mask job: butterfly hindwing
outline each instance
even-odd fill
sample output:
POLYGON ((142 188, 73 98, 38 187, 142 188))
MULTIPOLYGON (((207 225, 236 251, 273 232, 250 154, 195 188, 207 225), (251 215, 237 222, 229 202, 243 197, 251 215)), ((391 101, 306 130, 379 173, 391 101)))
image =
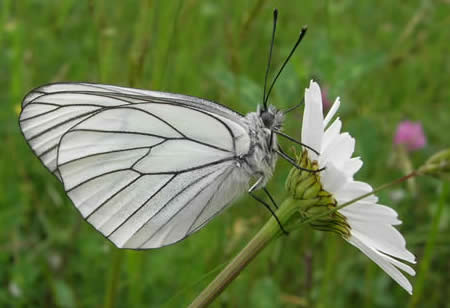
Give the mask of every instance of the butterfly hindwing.
POLYGON ((118 247, 131 248, 156 248, 177 242, 200 228, 221 211, 237 196, 244 192, 250 176, 237 167, 239 158, 249 151, 250 140, 245 126, 239 121, 240 115, 212 102, 186 96, 103 85, 79 84, 56 84, 39 88, 24 99, 21 125, 24 135, 35 153, 48 168, 61 180, 68 195, 84 218, 118 247))

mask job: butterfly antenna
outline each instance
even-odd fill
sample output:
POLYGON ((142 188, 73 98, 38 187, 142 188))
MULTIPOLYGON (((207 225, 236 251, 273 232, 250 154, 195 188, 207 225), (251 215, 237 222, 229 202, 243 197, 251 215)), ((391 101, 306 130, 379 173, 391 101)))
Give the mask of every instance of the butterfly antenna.
POLYGON ((284 115, 292 111, 293 111, 298 108, 302 106, 304 102, 304 99, 302 99, 302 101, 298 104, 288 108, 287 109, 282 111, 282 112, 284 115))
POLYGON ((273 15, 273 28, 271 41, 269 54, 267 67, 266 69, 264 83, 263 102, 264 110, 267 110, 266 89, 267 85, 268 74, 270 69, 272 54, 276 30, 277 19, 278 15, 278 10, 274 8, 273 15))
POLYGON ((295 44, 291 50, 291 51, 281 67, 274 79, 269 89, 266 98, 265 96, 264 106, 268 105, 267 104, 268 99, 273 88, 273 87, 281 73, 297 48, 305 35, 307 31, 307 26, 303 26, 301 30, 300 34, 295 44))

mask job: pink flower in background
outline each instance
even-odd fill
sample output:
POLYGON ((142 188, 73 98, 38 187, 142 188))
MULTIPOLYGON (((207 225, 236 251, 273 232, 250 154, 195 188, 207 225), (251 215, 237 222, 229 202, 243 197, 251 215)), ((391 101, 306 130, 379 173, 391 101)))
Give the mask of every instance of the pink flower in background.
POLYGON ((322 100, 323 109, 324 111, 328 111, 330 109, 331 105, 331 103, 328 98, 328 92, 326 87, 325 86, 322 90, 321 94, 322 100))
POLYGON ((403 145, 408 149, 406 150, 412 151, 417 150, 423 148, 426 144, 426 140, 421 123, 419 122, 414 122, 406 120, 399 123, 397 127, 394 142, 397 145, 403 145))

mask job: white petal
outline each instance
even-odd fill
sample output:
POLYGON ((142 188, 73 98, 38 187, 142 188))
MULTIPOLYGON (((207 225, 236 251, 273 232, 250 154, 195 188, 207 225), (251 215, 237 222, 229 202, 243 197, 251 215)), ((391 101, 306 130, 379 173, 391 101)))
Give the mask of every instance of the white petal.
POLYGON ((328 124, 332 118, 333 118, 340 106, 340 98, 338 97, 333 104, 328 113, 324 121, 324 127, 327 127, 328 124))
POLYGON ((368 246, 394 257, 408 261, 415 264, 415 256, 405 248, 406 241, 397 229, 388 223, 384 223, 369 221, 364 222, 356 220, 347 220, 351 227, 351 234, 357 237, 368 246))
POLYGON ((333 162, 326 163, 326 169, 320 173, 321 180, 324 190, 332 194, 337 191, 338 191, 344 186, 345 186, 348 181, 351 180, 346 174, 334 166, 333 162))
POLYGON ((358 157, 357 157, 352 158, 352 159, 345 161, 342 168, 344 172, 345 172, 347 176, 353 178, 354 174, 361 168, 363 164, 362 160, 358 157))
POLYGON ((322 143, 322 149, 325 149, 328 145, 330 143, 340 134, 340 132, 342 124, 339 118, 338 118, 325 130, 322 143))
POLYGON ((346 240, 359 249, 365 254, 373 261, 379 266, 393 279, 409 293, 412 294, 412 285, 408 280, 393 264, 389 262, 390 260, 372 248, 369 247, 356 237, 353 236, 346 240))
MULTIPOLYGON (((324 130, 323 124, 323 120, 322 101, 320 89, 319 85, 315 82, 311 80, 309 88, 305 89, 305 108, 303 117, 302 130, 302 142, 317 151, 321 151, 322 138, 324 130)), ((315 153, 308 149, 308 153, 310 158, 317 161, 317 156, 315 153)))
POLYGON ((347 133, 343 133, 330 142, 326 148, 322 148, 322 151, 319 163, 323 161, 329 162, 333 162, 336 167, 342 168, 345 162, 349 160, 353 153, 355 145, 355 140, 347 133))
MULTIPOLYGON (((350 181, 343 187, 338 191, 335 192, 334 195, 335 198, 338 202, 340 204, 344 203, 361 196, 372 191, 372 187, 368 184, 364 182, 356 181, 350 181)), ((375 195, 371 195, 361 200, 375 203, 379 200, 375 195)))
POLYGON ((408 265, 397 260, 389 256, 378 251, 378 253, 388 260, 391 263, 403 271, 407 273, 412 276, 415 276, 416 273, 414 269, 408 265))
POLYGON ((339 210, 339 212, 345 216, 349 221, 372 222, 380 222, 395 225, 401 224, 400 220, 397 219, 398 215, 396 211, 389 207, 382 205, 364 201, 359 201, 339 210))

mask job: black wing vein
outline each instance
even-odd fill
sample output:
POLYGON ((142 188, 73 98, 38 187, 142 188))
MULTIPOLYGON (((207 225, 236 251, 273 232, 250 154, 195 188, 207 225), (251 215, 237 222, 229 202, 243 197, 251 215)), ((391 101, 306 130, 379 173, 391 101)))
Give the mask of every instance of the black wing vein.
MULTIPOLYGON (((70 160, 63 163, 59 163, 58 166, 61 167, 74 162, 80 161, 86 158, 89 158, 102 155, 116 153, 135 150, 146 149, 150 150, 154 147, 166 142, 166 140, 164 140, 159 143, 151 146, 147 146, 133 147, 107 151, 102 152, 98 152, 70 160)), ((139 162, 141 160, 146 156, 147 156, 149 152, 148 151, 143 155, 135 162, 134 162, 132 166, 139 162)), ((137 171, 132 169, 130 166, 130 170, 137 171)))
POLYGON ((109 233, 106 237, 110 237, 115 232, 119 229, 127 222, 137 213, 141 210, 143 206, 144 206, 155 196, 168 185, 172 182, 177 175, 178 174, 175 174, 169 179, 155 192, 150 196, 137 208, 122 222, 109 233))
MULTIPOLYGON (((171 203, 173 200, 186 191, 186 190, 194 185, 206 177, 215 172, 215 170, 212 171, 207 173, 197 178, 196 179, 185 186, 168 200, 162 207, 143 224, 134 232, 130 238, 132 237, 139 232, 146 225, 163 210, 165 209, 167 205, 171 203)), ((156 235, 157 231, 153 233, 156 235)), ((175 216, 173 214, 172 218, 175 216)), ((147 240, 148 241, 151 237, 147 240)), ((157 229, 160 230, 160 228, 157 229)))
POLYGON ((142 175, 140 175, 134 179, 129 183, 124 186, 114 193, 101 203, 90 213, 84 218, 87 219, 88 219, 97 212, 107 203, 112 199, 119 194, 124 190, 132 185, 142 177, 142 175))
MULTIPOLYGON (((210 203, 216 195, 215 193, 211 195, 211 196, 200 212, 198 214, 188 229, 185 235, 185 237, 189 235, 191 232, 192 227, 193 227, 199 218, 203 213, 205 209, 209 206, 210 203)), ((228 179, 231 174, 232 174, 233 170, 233 168, 229 168, 229 170, 228 172, 220 184, 220 187, 218 187, 217 191, 220 191, 223 185, 228 179)), ((211 217, 212 219, 215 215, 211 217)))
MULTIPOLYGON (((144 243, 140 245, 140 248, 146 244, 149 241, 164 227, 182 211, 187 206, 196 198, 206 189, 212 184, 208 184, 203 187, 179 209, 166 221, 160 226, 153 233, 144 243)), ((200 178, 199 178, 197 182, 215 172, 214 170, 213 172, 209 173, 204 176, 200 178)), ((217 179, 223 175, 223 173, 219 173, 212 181, 213 182, 217 179)), ((169 200, 168 204, 169 203, 173 200, 169 200)), ((157 215, 156 213, 152 218, 157 215)), ((213 194, 211 198, 215 195, 213 194)), ((186 237, 187 233, 186 235, 182 238, 186 237)), ((150 218, 149 223, 151 220, 150 218)))
MULTIPOLYGON (((122 169, 117 169, 106 172, 100 174, 89 178, 84 181, 81 182, 76 185, 75 185, 69 189, 66 189, 66 193, 68 193, 76 189, 89 182, 104 176, 112 174, 117 172, 126 171, 133 171, 139 174, 139 175, 143 175, 143 174, 135 170, 128 168, 120 168, 122 169)), ((58 167, 57 171, 61 173, 58 167)))

